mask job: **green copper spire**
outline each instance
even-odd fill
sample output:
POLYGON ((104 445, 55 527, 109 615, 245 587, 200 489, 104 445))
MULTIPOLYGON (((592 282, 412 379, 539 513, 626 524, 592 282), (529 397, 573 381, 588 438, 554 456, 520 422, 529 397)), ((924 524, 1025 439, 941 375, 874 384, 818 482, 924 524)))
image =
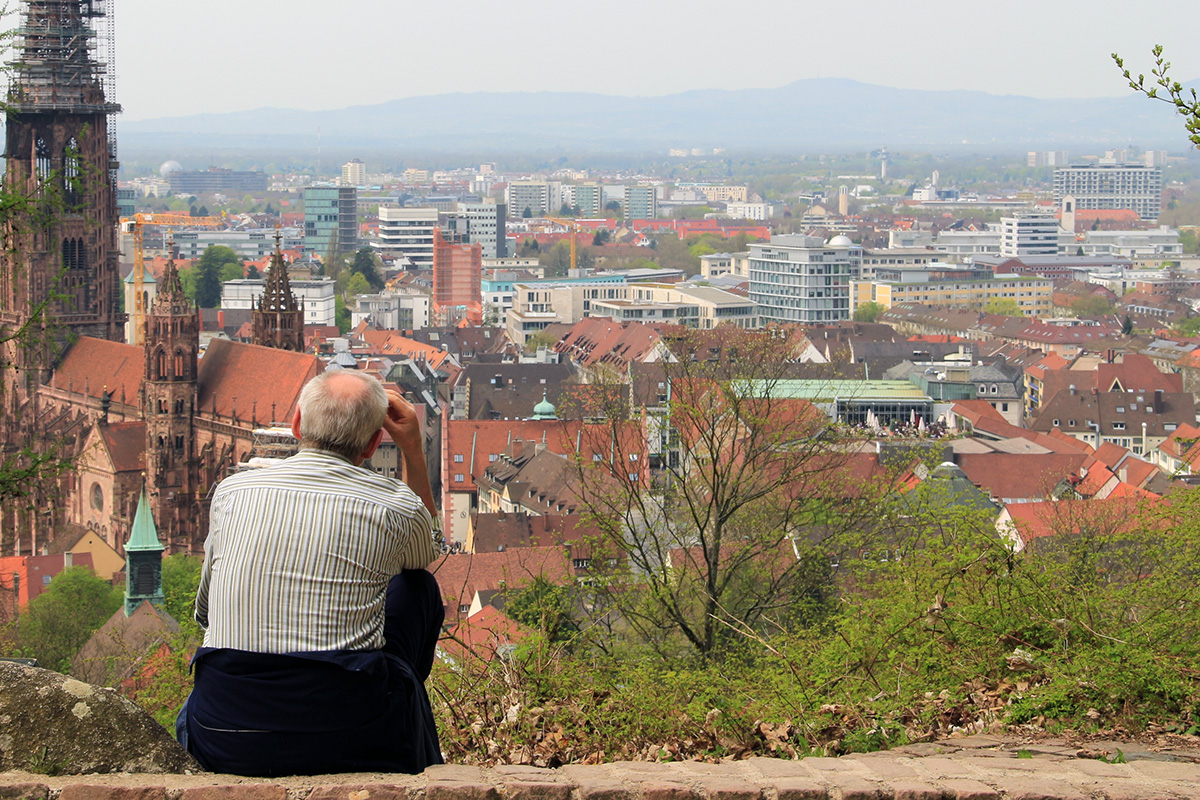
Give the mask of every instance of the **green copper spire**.
POLYGON ((548 401, 545 389, 544 391, 542 401, 535 405, 534 410, 533 420, 556 420, 556 407, 548 401))
POLYGON ((130 536, 125 545, 126 559, 125 613, 128 618, 144 600, 148 600, 155 605, 161 607, 164 601, 161 573, 161 560, 164 547, 159 540, 144 483, 143 485, 130 536))

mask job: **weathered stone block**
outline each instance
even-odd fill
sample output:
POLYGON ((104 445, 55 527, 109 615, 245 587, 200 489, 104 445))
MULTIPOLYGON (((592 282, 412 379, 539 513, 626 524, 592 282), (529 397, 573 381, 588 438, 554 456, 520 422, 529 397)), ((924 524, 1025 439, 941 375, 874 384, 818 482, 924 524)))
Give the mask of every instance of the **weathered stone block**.
POLYGON ((185 789, 182 794, 180 800, 287 800, 287 791, 283 786, 275 784, 233 784, 231 785, 196 787, 185 789))
POLYGON ((426 787, 426 800, 500 800, 500 795, 496 788, 489 783, 445 781, 430 782, 426 787))
POLYGON ((559 783, 551 781, 519 780, 509 780, 504 783, 505 794, 509 800, 569 800, 572 786, 566 783, 559 783))
POLYGON ((695 791, 685 784, 676 782, 651 780, 643 783, 641 787, 641 794, 642 800, 695 800, 696 796, 695 791))
POLYGON ((60 800, 166 800, 166 790, 165 786, 137 787, 105 786, 85 784, 74 784, 63 788, 60 795, 60 800))
POLYGON ((406 787, 389 784, 348 784, 346 785, 324 786, 315 787, 306 800, 408 800, 410 793, 406 787))

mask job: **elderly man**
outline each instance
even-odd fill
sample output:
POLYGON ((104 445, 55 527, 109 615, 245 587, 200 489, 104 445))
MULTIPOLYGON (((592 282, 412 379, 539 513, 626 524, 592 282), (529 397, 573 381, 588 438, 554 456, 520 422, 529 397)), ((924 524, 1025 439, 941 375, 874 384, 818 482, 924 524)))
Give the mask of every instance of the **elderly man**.
POLYGON ((180 739, 207 770, 261 776, 354 771, 418 772, 442 760, 424 681, 430 670, 444 612, 438 586, 426 568, 438 554, 432 535, 433 500, 424 459, 423 436, 413 407, 372 377, 335 369, 313 379, 303 389, 291 427, 300 441, 301 452, 278 465, 224 479, 213 495, 205 559, 196 601, 196 619, 207 631, 194 661, 195 687, 176 726, 180 739), (386 432, 399 447, 407 467, 408 485, 362 468, 386 432))

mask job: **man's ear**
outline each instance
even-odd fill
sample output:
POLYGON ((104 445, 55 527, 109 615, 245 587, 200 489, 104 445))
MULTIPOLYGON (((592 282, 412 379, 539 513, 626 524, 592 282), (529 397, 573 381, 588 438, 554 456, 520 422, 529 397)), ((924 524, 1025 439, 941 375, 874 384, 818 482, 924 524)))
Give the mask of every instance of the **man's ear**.
POLYGON ((376 432, 369 442, 366 449, 362 454, 361 461, 364 461, 370 458, 375 452, 381 441, 384 432, 382 428, 376 432))
POLYGON ((297 441, 301 439, 301 430, 300 426, 301 422, 301 413, 299 407, 297 407, 292 418, 291 429, 297 441))

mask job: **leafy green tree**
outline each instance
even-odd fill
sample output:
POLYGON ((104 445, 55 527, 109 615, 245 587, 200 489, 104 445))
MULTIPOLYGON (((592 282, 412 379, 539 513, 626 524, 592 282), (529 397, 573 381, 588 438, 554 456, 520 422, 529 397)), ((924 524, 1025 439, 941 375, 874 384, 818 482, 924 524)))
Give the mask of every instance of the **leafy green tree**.
POLYGON ((210 245, 198 260, 194 268, 196 272, 195 281, 195 302, 202 308, 214 308, 219 306, 221 294, 221 287, 223 270, 227 264, 235 265, 239 276, 244 274, 244 268, 241 260, 231 248, 219 245, 210 245))
POLYGON ((1189 317, 1174 324, 1173 329, 1178 335, 1186 337, 1195 337, 1200 336, 1200 317, 1189 317))
POLYGON ((65 569, 53 578, 46 590, 30 601, 14 625, 15 654, 37 659, 41 666, 61 672, 69 670, 71 659, 93 634, 122 604, 123 592, 97 576, 87 567, 78 566, 65 569))
POLYGON ((524 588, 513 593, 505 602, 505 613, 519 623, 542 633, 552 643, 563 642, 579 632, 579 626, 575 612, 575 604, 570 587, 551 583, 539 574, 524 588))
POLYGON ((227 281, 241 279, 245 276, 242 268, 239 264, 228 262, 221 266, 220 275, 220 281, 223 283, 227 281))
POLYGON ((257 279, 261 277, 261 275, 258 269, 254 264, 249 264, 246 269, 246 277, 250 279, 257 279))
POLYGON ((1124 318, 1122 325, 1122 334, 1126 336, 1132 336, 1134 333, 1134 324, 1130 316, 1127 314, 1124 318))
POLYGON ((1090 296, 1075 300, 1071 306, 1072 312, 1078 317, 1090 317, 1107 316, 1113 314, 1115 310, 1110 302, 1102 296, 1090 296))
POLYGON ((527 219, 532 218, 533 215, 530 207, 526 206, 522 212, 522 217, 527 219))
POLYGON ((200 632, 199 626, 194 620, 195 599, 203 562, 202 558, 184 554, 175 554, 162 559, 162 579, 164 599, 164 609, 180 626, 182 632, 199 636, 200 632))
POLYGON ((606 229, 602 228, 602 229, 597 230, 593 237, 593 246, 599 247, 608 243, 610 239, 610 232, 606 229))
POLYGON ((984 305, 983 310, 985 313, 1016 317, 1024 317, 1025 315, 1017 302, 1010 298, 995 298, 984 305))
POLYGON ((874 322, 884 313, 889 309, 879 303, 872 301, 866 303, 860 304, 855 310, 853 317, 855 321, 866 322, 874 322))
POLYGON ((364 247, 356 251, 351 266, 351 271, 364 277, 370 288, 377 291, 384 288, 384 282, 379 272, 380 261, 378 256, 371 247, 364 247))
POLYGON ((545 331, 537 331, 526 338, 524 349, 526 353, 534 353, 541 347, 545 347, 552 350, 559 340, 545 331))
POLYGON ((371 288, 366 278, 360 273, 352 273, 345 290, 346 297, 356 297, 360 295, 369 293, 371 288))

